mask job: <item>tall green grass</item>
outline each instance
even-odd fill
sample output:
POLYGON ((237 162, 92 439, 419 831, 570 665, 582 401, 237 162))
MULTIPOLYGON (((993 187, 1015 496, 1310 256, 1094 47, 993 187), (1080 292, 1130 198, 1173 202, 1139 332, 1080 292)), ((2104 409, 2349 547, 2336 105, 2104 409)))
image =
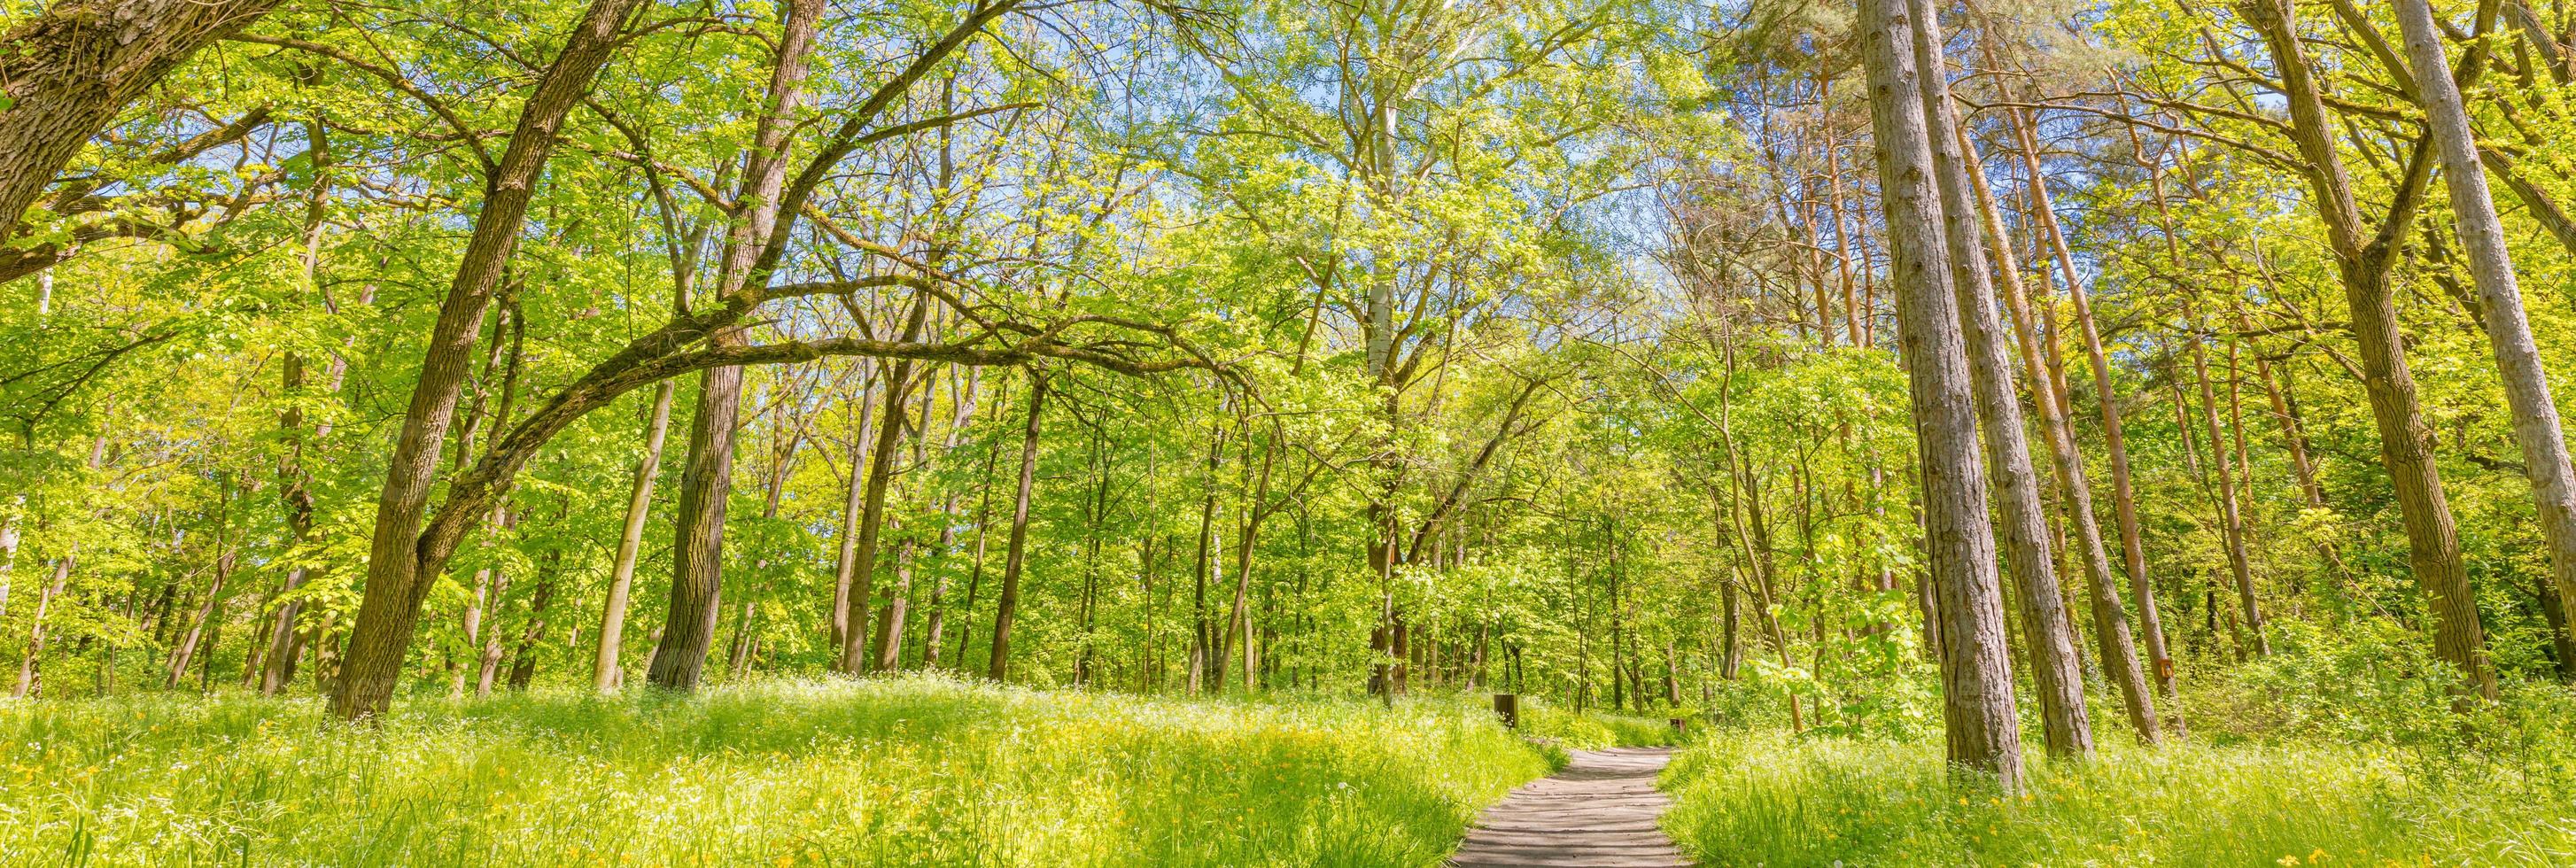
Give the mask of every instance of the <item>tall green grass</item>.
POLYGON ((1885 743, 1837 739, 1799 739, 1774 733, 1722 735, 1696 742, 1678 758, 1665 779, 1677 798, 1664 826, 1708 866, 2117 865, 2576 865, 2576 785, 2562 753, 2555 759, 2361 745, 2185 744, 2156 749, 2114 745, 2086 764, 2034 762, 2027 795, 1970 794, 1947 785, 1938 742, 1885 743))
POLYGON ((1525 700, 1521 712, 1521 729, 1527 735, 1565 748, 1598 749, 1613 747, 1671 745, 1678 739, 1668 721, 1590 711, 1578 712, 1542 702, 1525 700))
POLYGON ((373 727, 331 723, 315 701, 161 695, 0 707, 0 864, 501 865, 1431 865, 1443 858, 1476 808, 1549 768, 1547 755, 1495 725, 1488 714, 1453 703, 1191 701, 1005 688, 926 678, 858 682, 780 682, 723 688, 690 698, 543 693, 479 703, 410 702, 373 727))

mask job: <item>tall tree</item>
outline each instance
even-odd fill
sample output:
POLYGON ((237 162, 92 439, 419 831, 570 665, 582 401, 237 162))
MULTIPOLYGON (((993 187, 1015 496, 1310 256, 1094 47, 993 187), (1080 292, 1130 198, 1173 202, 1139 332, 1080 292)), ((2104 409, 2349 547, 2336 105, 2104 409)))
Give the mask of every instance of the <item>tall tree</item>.
POLYGON ((1924 114, 1926 92, 1916 54, 1916 21, 1905 0, 1862 0, 1858 24, 1868 87, 1892 281, 1896 287, 1900 340, 1907 363, 1913 418, 1918 437, 1926 553, 1939 602, 1945 725, 1950 761, 1996 777, 2010 787, 2019 786, 2022 761, 2010 666, 2006 656, 2002 602, 1978 450, 1975 405, 1948 252, 1929 125, 1924 114))
MULTIPOLYGON (((2415 98, 2425 111, 2428 133, 2439 153, 2457 235, 2466 254, 2466 264, 2479 293, 2481 312, 2511 413, 2513 437, 2521 449, 2559 599, 2576 599, 2576 480, 2559 415, 2524 306, 2504 228, 2489 193, 2478 145, 2428 0, 2397 0, 2396 12, 2416 86, 2415 98)), ((2483 49, 2472 49, 2469 76, 2479 71, 2474 61, 2483 49)))

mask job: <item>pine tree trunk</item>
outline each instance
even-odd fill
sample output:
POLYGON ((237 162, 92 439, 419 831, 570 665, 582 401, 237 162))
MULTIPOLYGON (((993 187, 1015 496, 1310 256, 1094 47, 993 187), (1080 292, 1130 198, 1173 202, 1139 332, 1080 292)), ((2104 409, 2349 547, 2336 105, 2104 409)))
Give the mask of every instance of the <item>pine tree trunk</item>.
POLYGON ((1950 762, 1995 776, 2011 788, 2021 780, 2020 742, 2004 636, 2003 611, 1977 445, 1975 407, 1943 234, 1930 133, 1923 112, 1924 89, 1916 63, 1915 23, 1903 0, 1863 0, 1858 23, 1867 73, 1888 246, 1897 290, 1900 331, 1919 446, 1929 571, 1940 598, 1944 712, 1950 762))
MULTIPOLYGON (((2013 581, 2049 753, 2063 757, 2086 757, 2092 753, 2092 734, 2084 701, 2082 671, 2056 572, 2047 515, 2029 451, 2012 369, 2005 356, 1989 267, 1980 243, 1973 189, 1986 185, 1981 167, 1969 165, 1959 146, 1959 125, 1949 94, 1937 18, 1927 1, 1909 3, 1914 20, 1914 45, 1929 146, 1936 167, 1943 235, 1971 383, 1982 428, 1988 474, 1997 502, 1998 529, 2013 581)), ((2033 389, 2049 388, 2043 377, 2033 389)))
MULTIPOLYGON (((2103 341, 2090 305, 2089 292, 2075 268, 2073 255, 2066 241, 2044 183, 2032 183, 2033 215, 2043 230, 2064 283, 2095 382, 2096 398, 2104 428, 2104 449, 2110 466, 2116 525, 2121 537, 2123 566, 2140 619, 2138 633, 2159 692, 2169 700, 2178 700, 2178 684, 2152 582, 2147 570, 2125 435, 2125 425, 2103 341)), ((2027 118, 2016 109, 2005 112, 2017 140, 2019 157, 2029 178, 2042 179, 2035 137, 2027 118)), ((2179 733, 2183 724, 2180 708, 2174 707, 2170 719, 2179 733)), ((2060 398, 2069 397, 2061 385, 2060 398)))
MULTIPOLYGON (((2154 745, 2159 739, 2157 716, 2147 679, 2135 655, 2131 633, 2095 513, 2090 482, 2064 412, 2066 392, 2042 366, 2043 352, 2031 316, 2027 290, 1990 189, 1984 184, 1972 185, 1996 271, 2003 285, 2035 407, 2050 448, 2053 467, 2081 553, 2103 673, 2119 688, 2131 723, 2143 742, 2154 745)), ((1963 125, 1956 130, 1961 152, 1968 165, 1980 165, 1972 139, 1963 125)))
MULTIPOLYGON (((2250 636, 2250 648, 2257 657, 2270 655, 2270 647, 2263 629, 2264 624, 2253 584, 2235 475, 2235 464, 2220 433, 2216 403, 2203 340, 2195 335, 2190 337, 2192 362, 2201 402, 2201 417, 2214 471, 2222 541, 2226 549, 2243 627, 2250 636)), ((2192 304, 2186 301, 2187 315, 2192 317, 2195 329, 2201 325, 2192 304)))

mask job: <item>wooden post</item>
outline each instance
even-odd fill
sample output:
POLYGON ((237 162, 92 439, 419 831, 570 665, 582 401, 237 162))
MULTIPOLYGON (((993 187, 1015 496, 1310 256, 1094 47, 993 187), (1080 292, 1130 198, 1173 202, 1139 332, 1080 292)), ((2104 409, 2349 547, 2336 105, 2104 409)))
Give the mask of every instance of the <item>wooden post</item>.
POLYGON ((1498 693, 1493 696, 1493 709, 1506 728, 1518 728, 1518 695, 1511 693, 1498 693))

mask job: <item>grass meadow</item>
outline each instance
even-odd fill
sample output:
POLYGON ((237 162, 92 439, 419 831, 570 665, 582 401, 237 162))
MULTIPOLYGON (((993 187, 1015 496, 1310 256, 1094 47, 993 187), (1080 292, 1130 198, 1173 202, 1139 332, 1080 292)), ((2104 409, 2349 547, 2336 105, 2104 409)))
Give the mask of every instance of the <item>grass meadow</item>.
POLYGON ((1354 700, 1191 700, 1010 688, 929 678, 856 682, 780 681, 721 688, 688 698, 541 692, 476 703, 412 700, 372 727, 328 722, 318 700, 160 694, 0 706, 0 865, 562 865, 1425 866, 1439 863, 1478 808, 1561 762, 1561 755, 1516 736, 1467 703, 1428 699, 1387 708, 1354 700))
POLYGON ((1677 797, 1664 827, 1707 866, 2099 865, 2104 866, 2411 866, 2576 864, 2576 781, 2564 752, 2552 758, 2360 745, 2222 744, 2182 743, 2149 750, 2120 741, 2086 764, 2043 762, 2033 753, 2030 785, 2022 795, 1962 793, 1947 784, 1938 741, 1888 742, 1739 733, 1693 743, 1666 773, 1665 784, 1677 797))

